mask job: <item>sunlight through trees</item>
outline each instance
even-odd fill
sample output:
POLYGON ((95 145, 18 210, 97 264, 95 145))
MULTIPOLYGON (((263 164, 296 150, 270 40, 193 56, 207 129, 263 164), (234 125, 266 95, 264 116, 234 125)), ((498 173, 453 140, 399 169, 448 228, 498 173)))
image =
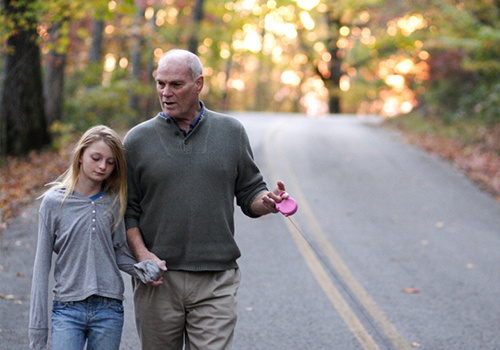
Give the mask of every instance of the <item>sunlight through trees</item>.
MULTIPOLYGON (((472 112, 488 121, 498 121, 500 83, 497 78, 500 72, 498 22, 499 6, 493 2, 439 0, 408 2, 392 0, 238 0, 100 0, 80 1, 58 0, 34 0, 19 21, 5 12, 0 15, 2 37, 7 39, 16 33, 15 23, 20 25, 36 14, 38 39, 46 83, 49 79, 50 58, 57 54, 65 72, 56 79, 64 79, 64 100, 61 112, 48 112, 47 121, 62 120, 85 129, 82 119, 90 123, 106 121, 125 124, 151 117, 156 110, 152 77, 155 65, 164 52, 172 48, 189 48, 199 54, 205 67, 206 83, 202 98, 215 110, 256 110, 298 112, 316 116, 339 112, 374 114, 390 117, 407 113, 417 108, 453 119, 468 118, 472 112)), ((13 49, 4 39, 1 56, 4 62, 13 49)), ((46 93, 46 98, 52 101, 56 97, 46 93)))

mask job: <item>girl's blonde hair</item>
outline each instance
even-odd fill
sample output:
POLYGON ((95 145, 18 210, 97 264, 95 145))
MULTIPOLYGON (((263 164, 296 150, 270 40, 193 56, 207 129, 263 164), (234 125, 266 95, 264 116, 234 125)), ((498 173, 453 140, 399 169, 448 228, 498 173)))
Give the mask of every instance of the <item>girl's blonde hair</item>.
POLYGON ((70 167, 54 182, 47 184, 52 187, 43 195, 52 190, 64 189, 65 191, 63 202, 72 194, 77 183, 80 172, 80 160, 85 150, 95 142, 102 141, 106 143, 111 149, 115 158, 115 166, 113 171, 109 177, 103 182, 105 193, 111 193, 115 194, 115 203, 119 200, 120 209, 116 224, 117 225, 123 217, 127 206, 127 186, 126 163, 123 145, 117 133, 109 127, 102 125, 98 125, 87 130, 82 136, 74 148, 70 167))

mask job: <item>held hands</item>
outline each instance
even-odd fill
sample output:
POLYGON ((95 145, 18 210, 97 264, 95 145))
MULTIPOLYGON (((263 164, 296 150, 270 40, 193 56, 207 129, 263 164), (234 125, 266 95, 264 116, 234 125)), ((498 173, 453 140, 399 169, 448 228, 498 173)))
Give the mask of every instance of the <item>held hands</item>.
MULTIPOLYGON (((157 263, 160 270, 162 271, 166 271, 167 269, 166 265, 164 260, 159 259, 154 253, 148 251, 148 252, 141 255, 140 260, 140 261, 151 260, 157 263)), ((147 283, 148 286, 153 287, 163 284, 163 277, 159 277, 156 281, 150 282, 147 283)))
POLYGON ((162 277, 164 270, 161 269, 156 261, 148 259, 140 262, 134 265, 134 269, 138 276, 141 281, 146 284, 152 282, 158 281, 162 277))

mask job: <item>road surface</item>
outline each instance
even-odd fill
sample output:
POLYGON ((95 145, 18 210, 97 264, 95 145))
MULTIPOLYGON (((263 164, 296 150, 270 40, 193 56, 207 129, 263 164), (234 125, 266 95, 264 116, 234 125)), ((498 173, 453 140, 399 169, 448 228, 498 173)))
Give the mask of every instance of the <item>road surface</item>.
MULTIPOLYGON (((479 189, 449 164, 405 143, 400 135, 380 127, 378 118, 339 116, 313 119, 300 115, 253 113, 234 113, 246 126, 255 156, 271 188, 278 179, 284 181, 288 191, 299 203, 299 212, 288 218, 278 214, 250 220, 236 210, 236 237, 243 255, 239 262, 243 276, 239 297, 239 317, 235 337, 234 350, 288 350, 319 349, 347 350, 406 349, 500 349, 500 203, 479 189)), ((0 350, 27 349, 27 329, 31 272, 36 242, 37 202, 26 210, 0 237, 0 350)), ((133 317, 129 278, 126 277, 126 321, 122 345, 123 350, 139 349, 133 317)))

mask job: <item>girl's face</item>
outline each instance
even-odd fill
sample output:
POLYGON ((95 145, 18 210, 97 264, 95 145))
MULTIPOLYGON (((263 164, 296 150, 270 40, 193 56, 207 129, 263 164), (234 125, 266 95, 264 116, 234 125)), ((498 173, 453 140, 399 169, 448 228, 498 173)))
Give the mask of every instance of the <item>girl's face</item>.
POLYGON ((80 172, 79 179, 85 181, 90 181, 96 183, 101 183, 107 179, 112 173, 115 168, 115 164, 116 160, 112 150, 104 141, 100 140, 93 143, 87 148, 84 151, 80 158, 80 172))

